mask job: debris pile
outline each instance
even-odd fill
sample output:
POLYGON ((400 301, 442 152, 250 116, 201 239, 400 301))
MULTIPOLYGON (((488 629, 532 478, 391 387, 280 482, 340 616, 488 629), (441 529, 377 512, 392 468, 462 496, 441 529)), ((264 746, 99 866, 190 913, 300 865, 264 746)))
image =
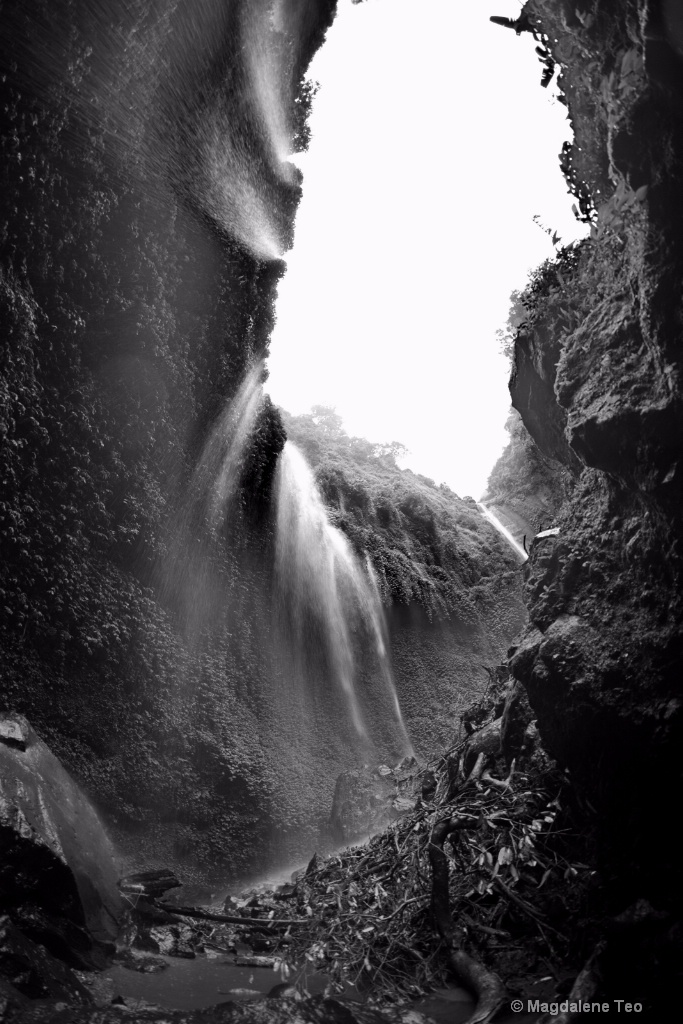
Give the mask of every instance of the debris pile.
POLYGON ((591 873, 587 864, 575 861, 562 803, 565 778, 537 751, 527 765, 498 778, 484 768, 485 759, 481 757, 468 777, 457 779, 466 751, 466 741, 431 769, 438 780, 435 795, 366 844, 320 862, 297 883, 297 901, 316 924, 292 933, 290 952, 294 960, 304 957, 329 974, 337 987, 347 978, 379 1000, 416 997, 453 979, 448 941, 438 932, 438 912, 445 911, 452 919, 458 947, 501 978, 511 994, 526 993, 530 980, 550 975, 555 983, 577 974, 581 958, 568 973, 566 966, 574 951, 562 926, 572 911, 578 913, 591 873), (448 885, 445 894, 435 890, 434 862, 440 851, 447 861, 448 885))
POLYGON ((572 811, 565 803, 569 780, 528 737, 535 732, 509 712, 516 705, 513 689, 503 683, 477 711, 477 729, 465 722, 466 736, 436 762, 413 768, 418 798, 414 808, 366 843, 324 858, 314 855, 307 869, 294 876, 292 885, 250 891, 232 905, 253 916, 233 919, 228 944, 257 942, 250 949, 260 954, 266 940, 273 964, 295 983, 299 972, 316 968, 328 977, 329 993, 348 991, 349 982, 376 1004, 413 999, 457 980, 478 995, 478 1013, 491 1013, 510 996, 536 996, 548 991, 568 991, 591 949, 591 928, 575 929, 596 886, 586 837, 572 828, 572 811), (505 740, 505 725, 513 718, 519 738, 513 760, 505 740))
POLYGON ((579 810, 572 805, 569 778, 541 749, 530 708, 522 691, 503 671, 492 674, 488 693, 462 715, 461 737, 444 755, 429 764, 403 763, 391 772, 400 774, 401 789, 410 794, 402 815, 367 842, 326 857, 317 854, 283 886, 261 885, 227 899, 224 908, 177 907, 149 890, 173 886, 174 877, 135 876, 122 884, 135 902, 129 946, 146 953, 233 955, 235 964, 272 968, 286 984, 306 989, 305 978, 318 971, 324 975, 327 995, 345 996, 353 989, 377 1008, 415 999, 456 982, 471 990, 477 998, 475 1020, 486 1021, 510 998, 540 998, 567 994, 595 947, 598 878, 592 866, 591 835, 579 810))

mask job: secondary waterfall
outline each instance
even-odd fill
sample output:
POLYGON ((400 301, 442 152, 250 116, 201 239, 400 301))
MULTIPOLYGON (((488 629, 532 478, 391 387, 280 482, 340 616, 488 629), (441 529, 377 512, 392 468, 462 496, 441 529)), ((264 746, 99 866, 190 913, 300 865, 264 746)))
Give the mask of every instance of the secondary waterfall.
POLYGON ((239 487, 245 454, 263 399, 263 361, 257 361, 247 373, 235 396, 228 401, 209 432, 171 530, 168 545, 168 556, 162 572, 160 591, 163 601, 177 608, 186 630, 199 634, 215 610, 225 601, 225 581, 219 577, 217 567, 221 562, 214 557, 219 546, 225 549, 226 531, 235 526, 239 511, 239 487))
POLYGON ((497 531, 513 549, 520 559, 521 562, 525 562, 528 556, 522 545, 518 543, 510 532, 491 510, 489 510, 482 502, 476 502, 477 506, 483 515, 494 527, 497 531))
POLYGON ((214 537, 225 524, 232 508, 239 485, 241 464, 263 399, 262 379, 264 366, 261 359, 249 371, 233 399, 228 402, 209 434, 191 481, 188 492, 188 504, 201 515, 214 537))
POLYGON ((389 657, 387 641, 387 628, 376 574, 370 556, 366 553, 365 559, 367 572, 370 583, 369 591, 364 600, 375 641, 377 655, 385 685, 391 695, 394 710, 400 730, 406 741, 408 754, 414 754, 413 748, 406 729, 397 694, 389 657))
POLYGON ((356 736, 367 749, 374 747, 368 724, 368 709, 380 699, 390 716, 394 738, 403 754, 412 750, 400 710, 387 653, 383 616, 376 581, 364 570, 343 533, 333 525, 321 497, 312 472, 302 454, 288 440, 281 455, 276 480, 276 598, 279 614, 294 651, 293 669, 299 678, 292 683, 325 703, 328 688, 340 696, 356 736), (359 692, 358 646, 363 636, 369 637, 376 664, 373 680, 375 692, 371 695, 359 692))

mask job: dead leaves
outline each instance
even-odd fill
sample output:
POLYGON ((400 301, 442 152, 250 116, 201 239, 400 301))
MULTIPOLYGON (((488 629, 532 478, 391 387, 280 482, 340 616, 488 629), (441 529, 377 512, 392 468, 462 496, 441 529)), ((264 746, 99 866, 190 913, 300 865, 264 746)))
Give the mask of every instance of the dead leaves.
MULTIPOLYGON (((442 800, 423 804, 364 845, 322 861, 297 883, 299 907, 307 906, 319 923, 314 928, 292 930, 289 961, 306 960, 327 973, 338 992, 348 980, 371 992, 377 1000, 412 997, 449 982, 449 961, 445 945, 436 934, 431 908, 432 876, 429 854, 433 832, 447 821, 457 829, 444 844, 449 876, 449 900, 454 922, 469 953, 497 969, 496 960, 504 951, 527 946, 531 930, 552 961, 557 961, 566 945, 564 937, 547 919, 541 904, 549 891, 566 887, 568 870, 578 874, 585 865, 571 865, 558 851, 561 775, 545 764, 542 770, 517 771, 509 780, 498 779, 493 768, 475 780, 468 779, 446 803, 447 785, 436 786, 442 800)), ((440 783, 448 773, 446 760, 432 767, 440 783)))

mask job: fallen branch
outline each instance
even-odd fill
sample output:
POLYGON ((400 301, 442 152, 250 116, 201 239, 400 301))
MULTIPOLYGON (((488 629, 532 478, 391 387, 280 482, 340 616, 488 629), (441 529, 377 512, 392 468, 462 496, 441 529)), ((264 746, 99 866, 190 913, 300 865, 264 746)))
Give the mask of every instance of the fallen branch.
POLYGON ((413 903, 422 901, 425 897, 423 896, 419 896, 414 898, 404 901, 399 907, 386 917, 378 917, 377 919, 379 923, 385 923, 391 920, 405 909, 406 906, 413 903))
POLYGON ((496 937, 507 939, 511 937, 509 932, 482 924, 478 922, 463 912, 460 912, 460 916, 465 922, 467 926, 484 934, 496 937))
POLYGON ((475 1011, 466 1024, 486 1024, 500 1008, 506 997, 505 987, 498 976, 490 972, 479 962, 462 950, 458 942, 450 908, 449 895, 449 861, 443 849, 444 841, 451 834, 470 825, 468 820, 457 816, 441 820, 433 829, 429 849, 429 857, 432 869, 432 910, 437 930, 447 946, 451 964, 457 979, 475 994, 477 1000, 475 1011))
POLYGON ((494 880, 509 898, 516 905, 522 910, 534 921, 549 949, 554 953, 554 949, 546 934, 546 930, 566 941, 566 936, 550 925, 545 921, 543 917, 524 901, 497 876, 494 876, 494 880))
POLYGON ((545 924, 540 913, 535 910, 512 890, 500 877, 496 875, 493 880, 503 891, 512 902, 513 902, 522 910, 535 921, 545 924))
POLYGON ((235 959, 235 965, 240 966, 273 969, 276 963, 276 959, 272 957, 256 956, 237 956, 235 959))
POLYGON ((301 919, 282 919, 248 918, 230 915, 223 915, 188 907, 179 907, 164 903, 158 905, 170 913, 207 920, 243 925, 252 928, 271 928, 280 927, 285 928, 293 926, 317 924, 312 918, 301 919))

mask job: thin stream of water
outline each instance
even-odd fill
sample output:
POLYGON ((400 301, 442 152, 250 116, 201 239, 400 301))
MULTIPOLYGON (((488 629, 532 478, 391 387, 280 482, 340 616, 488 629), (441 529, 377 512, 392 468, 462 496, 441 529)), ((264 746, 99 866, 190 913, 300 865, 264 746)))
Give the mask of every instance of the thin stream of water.
POLYGON ((521 562, 525 562, 528 556, 522 545, 518 543, 510 532, 492 511, 486 507, 482 502, 476 502, 477 506, 482 514, 494 527, 497 531, 513 549, 519 558, 521 562))

